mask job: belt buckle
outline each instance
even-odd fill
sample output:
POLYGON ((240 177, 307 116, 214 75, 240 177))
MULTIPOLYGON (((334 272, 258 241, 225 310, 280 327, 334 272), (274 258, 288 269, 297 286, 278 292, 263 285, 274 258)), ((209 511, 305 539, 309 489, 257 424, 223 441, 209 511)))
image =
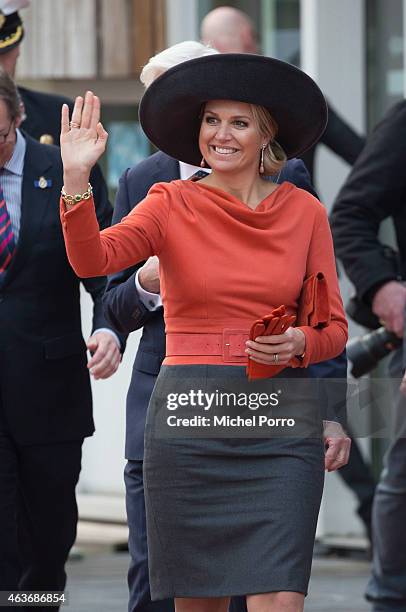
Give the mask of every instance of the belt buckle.
POLYGON ((225 363, 240 363, 246 365, 248 356, 245 352, 246 344, 245 344, 249 337, 249 331, 246 329, 227 328, 223 330, 223 341, 222 348, 223 352, 222 356, 225 363))

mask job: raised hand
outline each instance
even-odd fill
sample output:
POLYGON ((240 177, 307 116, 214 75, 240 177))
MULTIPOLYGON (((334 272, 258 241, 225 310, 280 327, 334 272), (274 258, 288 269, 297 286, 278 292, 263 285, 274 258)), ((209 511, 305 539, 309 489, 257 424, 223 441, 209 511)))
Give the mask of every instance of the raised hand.
POLYGON ((83 186, 84 177, 88 177, 92 168, 105 150, 108 136, 100 121, 100 99, 88 90, 84 99, 80 97, 76 98, 71 120, 69 123, 69 108, 65 103, 62 108, 61 132, 60 145, 65 177, 65 187, 67 187, 67 177, 72 179, 72 188, 77 182, 78 188, 83 186))

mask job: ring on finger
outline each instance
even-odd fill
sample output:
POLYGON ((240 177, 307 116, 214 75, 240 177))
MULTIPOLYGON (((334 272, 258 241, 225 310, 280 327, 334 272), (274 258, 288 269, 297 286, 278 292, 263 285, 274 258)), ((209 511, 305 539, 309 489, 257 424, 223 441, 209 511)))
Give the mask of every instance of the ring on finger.
POLYGON ((72 121, 70 121, 70 129, 80 129, 80 125, 76 122, 72 121))
POLYGON ((276 366, 279 362, 279 355, 275 353, 273 355, 273 361, 276 366))

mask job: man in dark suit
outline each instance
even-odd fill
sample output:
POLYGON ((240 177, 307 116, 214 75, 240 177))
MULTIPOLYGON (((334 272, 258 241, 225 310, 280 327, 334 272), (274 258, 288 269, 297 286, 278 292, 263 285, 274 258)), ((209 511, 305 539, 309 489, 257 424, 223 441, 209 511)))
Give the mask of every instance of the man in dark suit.
POLYGON ((404 612, 406 608, 406 531, 405 527, 406 505, 406 352, 405 348, 406 276, 406 176, 405 172, 406 156, 405 140, 406 136, 406 101, 402 100, 390 110, 374 130, 337 198, 333 208, 332 223, 337 255, 342 261, 350 279, 354 285, 359 299, 367 305, 386 328, 403 339, 403 347, 393 352, 389 366, 389 376, 398 380, 395 391, 391 442, 385 458, 384 467, 375 497, 373 511, 373 572, 367 588, 367 598, 372 601, 374 612, 404 612), (382 222, 390 217, 393 221, 399 254, 397 259, 380 240, 379 231, 382 222))
MULTIPOLYGON (((20 590, 64 590, 66 578, 64 565, 76 534, 77 510, 74 492, 81 466, 81 448, 83 439, 94 432, 89 369, 95 378, 107 378, 117 369, 120 359, 117 336, 108 327, 103 316, 102 301, 106 279, 87 279, 83 284, 94 300, 93 333, 86 346, 95 353, 87 365, 86 348, 81 331, 79 282, 66 257, 59 217, 59 200, 63 176, 59 148, 41 144, 19 130, 21 122, 21 106, 15 85, 7 74, 1 72, 0 77, 0 591, 20 590)), ((100 227, 109 225, 112 213, 105 188, 95 187, 100 227)))

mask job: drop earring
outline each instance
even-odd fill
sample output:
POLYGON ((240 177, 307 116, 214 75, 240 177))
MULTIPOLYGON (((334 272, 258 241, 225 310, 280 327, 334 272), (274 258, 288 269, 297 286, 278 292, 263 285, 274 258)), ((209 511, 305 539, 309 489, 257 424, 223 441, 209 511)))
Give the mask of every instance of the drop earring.
POLYGON ((264 165, 264 152, 267 145, 265 144, 263 144, 261 148, 260 161, 259 173, 262 174, 264 174, 265 170, 264 165))
POLYGON ((206 166, 205 158, 203 156, 202 159, 200 163, 200 167, 205 168, 206 166))

